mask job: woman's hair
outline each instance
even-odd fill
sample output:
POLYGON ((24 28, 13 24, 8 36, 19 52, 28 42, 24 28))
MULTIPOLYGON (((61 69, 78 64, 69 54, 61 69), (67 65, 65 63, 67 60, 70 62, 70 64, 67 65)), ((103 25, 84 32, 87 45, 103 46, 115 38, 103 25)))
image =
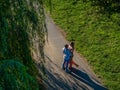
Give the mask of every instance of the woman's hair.
POLYGON ((71 41, 70 46, 74 47, 74 42, 72 42, 71 41))

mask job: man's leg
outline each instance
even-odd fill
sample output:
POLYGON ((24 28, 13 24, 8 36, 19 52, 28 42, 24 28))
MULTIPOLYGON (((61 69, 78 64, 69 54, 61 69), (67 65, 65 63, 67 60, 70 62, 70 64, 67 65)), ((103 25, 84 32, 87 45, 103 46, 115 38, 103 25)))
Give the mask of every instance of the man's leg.
POLYGON ((69 61, 66 61, 66 72, 69 73, 68 67, 69 61))
POLYGON ((62 64, 62 69, 65 70, 65 65, 66 61, 64 60, 62 64))

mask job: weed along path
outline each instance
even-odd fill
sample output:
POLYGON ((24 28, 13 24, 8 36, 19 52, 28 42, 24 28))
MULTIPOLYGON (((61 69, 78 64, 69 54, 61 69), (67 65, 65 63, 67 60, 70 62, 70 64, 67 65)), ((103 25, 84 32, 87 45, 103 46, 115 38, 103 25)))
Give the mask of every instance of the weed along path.
POLYGON ((76 52, 74 52, 74 60, 78 65, 79 63, 79 67, 75 67, 73 66, 71 74, 67 74, 63 69, 62 71, 61 67, 63 59, 62 53, 62 49, 67 42, 64 37, 60 31, 59 27, 57 27, 50 17, 47 14, 46 19, 48 31, 48 41, 46 41, 45 50, 44 49, 45 55, 45 69, 46 75, 43 79, 44 84, 45 83, 47 90, 106 90, 102 85, 98 79, 97 80, 96 76, 90 68, 85 60, 76 52))

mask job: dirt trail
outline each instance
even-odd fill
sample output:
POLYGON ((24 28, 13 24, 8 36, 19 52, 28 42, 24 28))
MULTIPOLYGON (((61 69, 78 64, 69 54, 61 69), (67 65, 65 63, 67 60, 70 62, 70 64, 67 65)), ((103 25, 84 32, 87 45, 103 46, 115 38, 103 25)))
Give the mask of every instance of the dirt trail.
POLYGON ((45 49, 45 57, 46 61, 45 65, 45 69, 47 76, 48 77, 44 78, 44 82, 47 87, 47 90, 106 90, 101 84, 92 71, 85 60, 81 57, 80 56, 76 51, 74 54, 74 59, 76 63, 80 65, 79 66, 78 68, 74 67, 73 70, 74 71, 70 74, 68 74, 63 70, 61 68, 62 63, 63 59, 62 54, 62 49, 63 47, 67 42, 64 37, 61 33, 59 28, 55 25, 51 18, 47 15, 47 19, 46 19, 48 31, 48 42, 46 42, 45 49))

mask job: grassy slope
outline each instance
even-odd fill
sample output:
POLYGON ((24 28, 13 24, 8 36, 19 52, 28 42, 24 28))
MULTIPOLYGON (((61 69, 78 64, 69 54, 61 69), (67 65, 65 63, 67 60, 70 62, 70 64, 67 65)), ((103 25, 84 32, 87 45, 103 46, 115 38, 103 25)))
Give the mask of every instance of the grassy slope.
POLYGON ((62 28, 64 29, 67 34, 67 38, 68 40, 75 39, 76 45, 76 50, 80 52, 84 57, 86 57, 89 62, 97 74, 103 81, 105 85, 106 86, 111 90, 119 90, 120 88, 120 57, 119 59, 120 51, 120 15, 116 13, 109 15, 109 18, 108 15, 103 13, 99 13, 99 8, 96 6, 91 6, 91 3, 89 2, 82 2, 82 0, 78 0, 75 2, 74 3, 75 0, 68 1, 64 0, 52 0, 52 16, 57 24, 62 28))

